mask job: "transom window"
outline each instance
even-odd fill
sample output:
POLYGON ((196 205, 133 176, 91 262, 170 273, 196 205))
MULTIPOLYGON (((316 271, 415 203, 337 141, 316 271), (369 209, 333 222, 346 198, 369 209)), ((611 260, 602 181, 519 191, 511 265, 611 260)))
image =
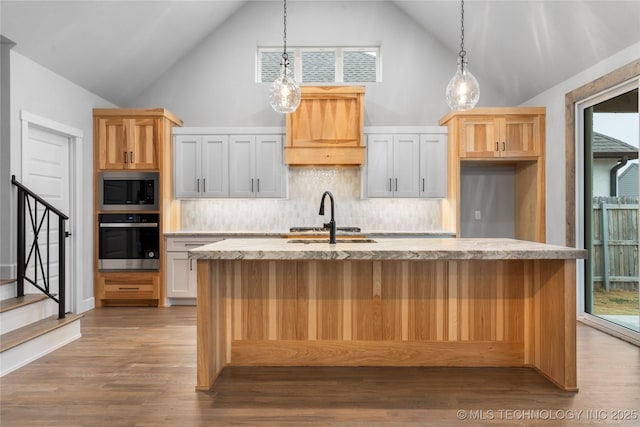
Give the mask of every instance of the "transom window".
MULTIPOLYGON (((363 83, 380 81, 380 74, 379 47, 287 47, 291 70, 296 81, 304 83, 363 83)), ((257 47, 257 73, 256 78, 257 82, 273 82, 280 72, 280 63, 282 55, 282 47, 257 47)))

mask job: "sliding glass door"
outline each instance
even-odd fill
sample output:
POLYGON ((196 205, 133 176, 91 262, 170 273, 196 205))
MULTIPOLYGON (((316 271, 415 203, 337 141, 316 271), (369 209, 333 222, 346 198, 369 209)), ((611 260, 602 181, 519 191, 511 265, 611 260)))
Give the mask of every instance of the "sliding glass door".
POLYGON ((584 312, 591 320, 640 340, 639 237, 638 197, 640 184, 638 173, 638 154, 640 117, 638 111, 638 81, 634 80, 582 103, 579 110, 582 134, 582 175, 582 232, 585 246, 589 251, 589 259, 584 262, 584 312))

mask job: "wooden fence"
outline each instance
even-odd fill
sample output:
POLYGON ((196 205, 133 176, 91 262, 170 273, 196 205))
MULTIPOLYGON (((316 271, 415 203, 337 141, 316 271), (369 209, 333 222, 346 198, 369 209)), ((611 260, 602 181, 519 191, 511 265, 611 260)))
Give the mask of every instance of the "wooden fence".
POLYGON ((595 197, 593 201, 593 242, 592 261, 594 289, 600 288, 605 290, 618 289, 637 290, 640 279, 638 249, 638 197, 595 197))

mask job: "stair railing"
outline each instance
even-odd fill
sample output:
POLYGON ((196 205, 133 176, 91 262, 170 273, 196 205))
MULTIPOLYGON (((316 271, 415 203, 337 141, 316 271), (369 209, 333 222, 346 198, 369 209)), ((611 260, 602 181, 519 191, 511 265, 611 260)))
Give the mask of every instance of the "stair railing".
POLYGON ((58 319, 65 319, 65 289, 66 285, 65 270, 65 238, 69 235, 65 230, 65 222, 70 218, 42 198, 16 180, 15 175, 12 175, 12 183, 18 189, 17 209, 17 297, 24 297, 24 286, 26 281, 42 292, 58 304, 58 319), (51 242, 50 236, 51 222, 51 214, 57 217, 58 227, 58 291, 57 296, 50 291, 50 249, 55 240, 51 242), (27 213, 30 227, 33 234, 33 241, 27 255, 26 245, 27 213), (39 237, 44 234, 46 238, 46 244, 42 248, 39 237), (30 264, 33 268, 33 277, 28 277, 28 271, 30 264), (43 249, 45 259, 43 260, 43 249))

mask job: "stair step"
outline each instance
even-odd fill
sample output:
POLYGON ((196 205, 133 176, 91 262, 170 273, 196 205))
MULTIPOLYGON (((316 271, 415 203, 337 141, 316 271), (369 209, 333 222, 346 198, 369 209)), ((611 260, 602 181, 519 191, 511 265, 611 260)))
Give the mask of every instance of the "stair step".
POLYGON ((15 282, 17 280, 15 279, 0 279, 0 286, 8 284, 11 284, 15 282))
POLYGON ((63 319, 58 319, 57 315, 51 316, 7 333, 0 335, 0 353, 4 352, 19 345, 73 322, 84 316, 81 314, 74 314, 70 313, 63 319))
POLYGON ((27 294, 22 297, 15 297, 7 299, 0 301, 0 313, 8 311, 31 304, 39 302, 48 299, 47 295, 41 294, 27 294))

